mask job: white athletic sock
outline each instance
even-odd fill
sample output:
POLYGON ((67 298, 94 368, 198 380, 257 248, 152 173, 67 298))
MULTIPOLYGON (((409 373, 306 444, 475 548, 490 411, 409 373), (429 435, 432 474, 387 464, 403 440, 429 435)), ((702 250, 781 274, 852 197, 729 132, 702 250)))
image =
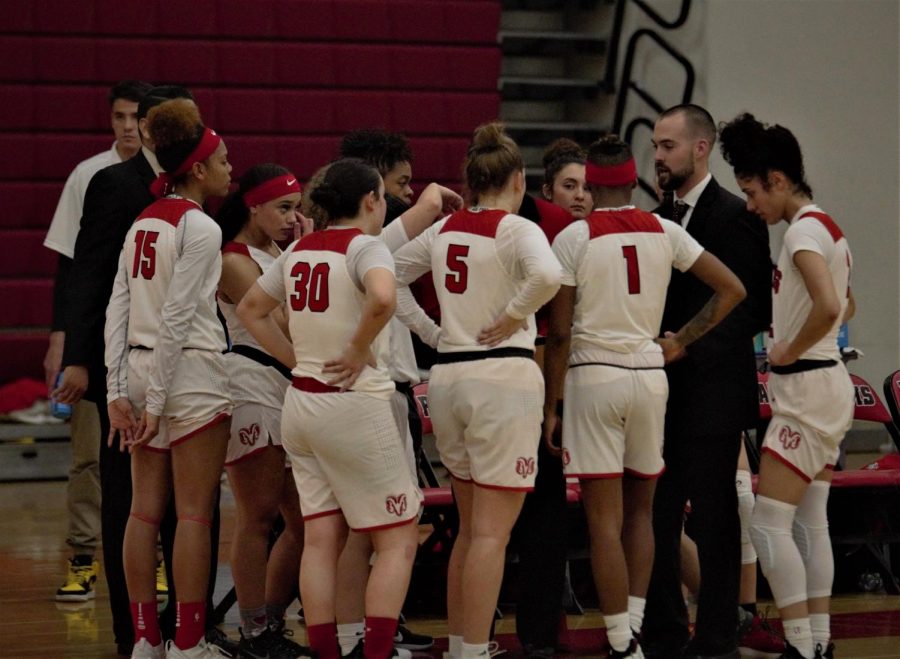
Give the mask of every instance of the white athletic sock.
POLYGON ((463 636, 459 635, 448 635, 448 649, 451 659, 460 659, 462 652, 463 636))
POLYGON ((809 618, 811 626, 813 641, 814 645, 817 644, 822 646, 823 650, 827 648, 831 638, 830 627, 830 614, 810 614, 809 618))
POLYGON ((790 620, 782 620, 786 640, 806 659, 814 659, 815 655, 815 651, 809 617, 790 620))
POLYGON ((626 650, 633 636, 632 629, 631 630, 629 611, 623 612, 611 615, 603 614, 608 640, 613 649, 620 652, 626 650))
POLYGON ((341 651, 342 657, 351 653, 365 633, 365 622, 337 624, 337 636, 341 651))
POLYGON ((463 642, 462 645, 462 650, 461 659, 482 659, 490 657, 488 650, 488 643, 480 644, 470 644, 463 642))
POLYGON ((633 596, 629 596, 628 601, 628 611, 630 619, 630 626, 633 631, 637 633, 641 631, 646 603, 646 599, 644 598, 633 596))

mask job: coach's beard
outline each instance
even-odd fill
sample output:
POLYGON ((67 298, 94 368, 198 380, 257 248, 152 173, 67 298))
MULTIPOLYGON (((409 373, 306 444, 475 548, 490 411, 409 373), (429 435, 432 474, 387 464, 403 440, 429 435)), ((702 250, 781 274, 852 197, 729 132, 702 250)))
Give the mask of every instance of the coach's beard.
POLYGON ((662 165, 656 165, 657 183, 660 189, 667 192, 671 192, 677 190, 694 174, 694 170, 693 166, 689 166, 688 168, 677 173, 662 165))

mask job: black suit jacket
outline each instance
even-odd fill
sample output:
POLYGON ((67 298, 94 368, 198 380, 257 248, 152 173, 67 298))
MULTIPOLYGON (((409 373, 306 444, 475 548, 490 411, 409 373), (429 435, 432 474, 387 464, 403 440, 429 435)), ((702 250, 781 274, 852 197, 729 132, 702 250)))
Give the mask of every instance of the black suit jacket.
POLYGON ((152 167, 141 151, 134 157, 124 162, 107 167, 95 174, 86 191, 80 230, 78 234, 69 280, 65 317, 66 337, 64 346, 63 365, 85 365, 89 371, 88 399, 103 403, 106 393, 104 354, 104 335, 105 315, 117 269, 119 256, 127 233, 136 218, 155 198, 149 188, 155 177, 152 167))
MULTIPOLYGON (((747 298, 720 324, 687 348, 687 357, 666 367, 670 388, 666 420, 666 433, 702 435, 717 434, 755 427, 758 419, 758 400, 755 357, 752 340, 757 333, 768 329, 771 322, 771 282, 772 268, 765 222, 747 211, 743 201, 720 186, 713 178, 699 197, 686 229, 705 249, 716 256, 740 278, 747 291, 747 298)), ((702 308, 712 295, 712 290, 691 274, 674 270, 668 290, 661 331, 676 331, 702 308)), ((671 201, 667 201, 655 211, 664 217, 672 217, 671 201)))

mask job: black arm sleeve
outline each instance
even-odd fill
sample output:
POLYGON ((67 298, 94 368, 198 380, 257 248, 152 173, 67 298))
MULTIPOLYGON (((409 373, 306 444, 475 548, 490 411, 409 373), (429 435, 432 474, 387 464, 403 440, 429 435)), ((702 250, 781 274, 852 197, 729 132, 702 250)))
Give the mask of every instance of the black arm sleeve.
POLYGON ((51 331, 55 332, 60 331, 65 331, 67 289, 73 260, 62 254, 59 254, 56 274, 54 280, 51 331))

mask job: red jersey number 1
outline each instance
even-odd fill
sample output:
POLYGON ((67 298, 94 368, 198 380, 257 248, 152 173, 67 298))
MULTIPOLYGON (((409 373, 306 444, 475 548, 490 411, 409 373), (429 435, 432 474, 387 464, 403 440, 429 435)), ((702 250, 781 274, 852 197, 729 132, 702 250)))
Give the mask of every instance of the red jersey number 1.
POLYGON ((135 251, 132 274, 132 278, 138 278, 139 274, 142 278, 149 280, 155 275, 156 253, 155 245, 159 236, 159 231, 154 231, 138 230, 135 236, 135 243, 136 247, 135 251))
POLYGON ((635 245, 626 245, 622 247, 623 257, 626 262, 627 271, 628 293, 632 295, 641 293, 640 275, 637 250, 635 245))
POLYGON ((468 267, 466 263, 463 259, 468 256, 469 250, 469 245, 448 244, 446 264, 447 268, 450 272, 445 276, 445 286, 448 291, 455 294, 462 294, 467 290, 468 278, 468 267))

